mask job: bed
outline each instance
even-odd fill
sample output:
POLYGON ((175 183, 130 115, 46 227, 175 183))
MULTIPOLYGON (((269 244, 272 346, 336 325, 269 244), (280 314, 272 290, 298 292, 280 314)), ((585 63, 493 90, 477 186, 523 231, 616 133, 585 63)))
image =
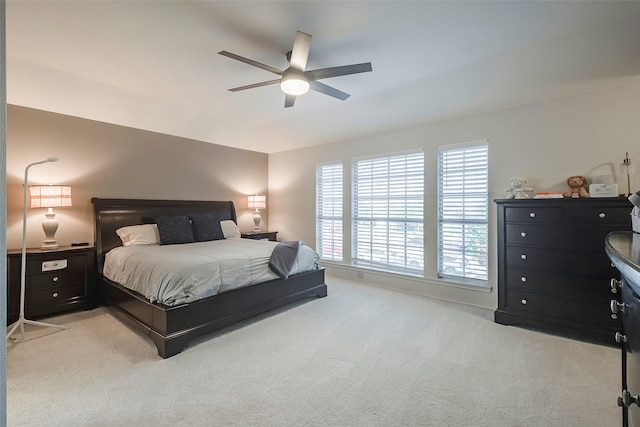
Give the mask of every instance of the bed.
POLYGON ((216 215, 222 220, 230 220, 237 222, 235 208, 232 201, 204 201, 117 199, 92 198, 95 223, 95 239, 101 300, 111 309, 113 314, 132 328, 150 337, 157 347, 159 356, 166 358, 179 354, 188 343, 198 337, 216 330, 308 297, 326 297, 328 288, 324 282, 324 269, 320 268, 290 275, 286 279, 278 278, 264 282, 230 290, 190 302, 171 306, 158 302, 152 302, 141 294, 104 277, 105 256, 113 249, 123 246, 121 238, 116 234, 116 230, 128 226, 154 223, 155 218, 162 216, 197 215, 216 215))

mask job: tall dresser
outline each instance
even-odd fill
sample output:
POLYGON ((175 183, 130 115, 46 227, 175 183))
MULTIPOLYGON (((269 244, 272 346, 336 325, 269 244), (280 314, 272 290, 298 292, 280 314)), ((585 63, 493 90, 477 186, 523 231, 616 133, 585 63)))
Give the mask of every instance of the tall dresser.
POLYGON ((604 250, 605 237, 611 231, 632 229, 630 215, 632 204, 624 197, 619 198, 496 200, 498 225, 498 307, 495 313, 495 322, 503 324, 525 326, 586 340, 615 345, 615 332, 620 330, 619 320, 612 319, 609 305, 612 295, 610 279, 618 274, 604 250))

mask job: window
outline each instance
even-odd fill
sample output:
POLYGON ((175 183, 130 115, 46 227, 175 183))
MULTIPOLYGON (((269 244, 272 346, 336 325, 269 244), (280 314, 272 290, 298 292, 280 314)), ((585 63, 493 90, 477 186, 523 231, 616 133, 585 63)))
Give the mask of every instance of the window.
POLYGON ((450 276, 483 281, 487 281, 488 221, 488 145, 486 141, 460 145, 440 147, 438 155, 438 272, 439 276, 450 276))
POLYGON ((342 261, 343 257, 342 245, 343 239, 343 166, 341 163, 318 166, 316 172, 316 248, 322 259, 336 261, 342 261))
POLYGON ((422 276, 424 267, 424 239, 423 234, 424 190, 424 152, 414 152, 407 154, 401 154, 355 161, 353 165, 353 239, 352 264, 361 266, 422 276))

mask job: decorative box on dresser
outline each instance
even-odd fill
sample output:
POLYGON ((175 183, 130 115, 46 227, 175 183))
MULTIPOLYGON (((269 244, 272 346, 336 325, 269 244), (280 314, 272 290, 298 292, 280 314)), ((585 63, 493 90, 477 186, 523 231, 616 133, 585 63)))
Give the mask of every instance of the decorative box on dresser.
MULTIPOLYGON (((94 308, 97 304, 97 294, 94 282, 95 278, 95 262, 96 256, 94 246, 65 246, 53 251, 45 251, 38 249, 27 249, 26 260, 25 289, 25 318, 35 319, 72 310, 94 308)), ((21 265, 21 249, 7 251, 7 325, 11 324, 18 319, 20 308, 21 265)))
POLYGON ((611 299, 610 278, 617 273, 604 249, 605 237, 614 230, 631 230, 630 213, 633 205, 625 198, 552 199, 508 199, 496 200, 498 225, 498 307, 495 313, 495 322, 508 325, 518 325, 615 346, 615 332, 619 330, 619 320, 612 319, 608 306, 611 299))
POLYGON ((619 297, 611 300, 610 304, 611 316, 621 318, 621 327, 615 335, 615 339, 621 345, 621 394, 618 398, 618 404, 622 409, 622 426, 640 427, 640 264, 640 234, 629 232, 615 232, 607 236, 605 244, 606 251, 614 264, 620 272, 621 279, 612 278, 612 288, 619 297))

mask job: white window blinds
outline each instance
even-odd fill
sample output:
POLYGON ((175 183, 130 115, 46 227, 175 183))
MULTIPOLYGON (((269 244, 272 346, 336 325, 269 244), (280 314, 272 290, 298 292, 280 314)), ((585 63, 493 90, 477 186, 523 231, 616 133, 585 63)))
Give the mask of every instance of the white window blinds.
POLYGON ((416 152, 355 161, 352 170, 353 200, 353 240, 352 263, 361 266, 416 275, 423 275, 424 257, 423 218, 424 206, 424 152, 416 152))
POLYGON ((342 261, 343 257, 342 245, 343 239, 343 166, 341 163, 318 166, 316 172, 316 249, 322 259, 337 261, 342 261))
POLYGON ((440 276, 450 276, 487 281, 488 221, 488 144, 483 141, 452 148, 440 146, 438 158, 438 210, 439 214, 438 235, 438 272, 440 276))

